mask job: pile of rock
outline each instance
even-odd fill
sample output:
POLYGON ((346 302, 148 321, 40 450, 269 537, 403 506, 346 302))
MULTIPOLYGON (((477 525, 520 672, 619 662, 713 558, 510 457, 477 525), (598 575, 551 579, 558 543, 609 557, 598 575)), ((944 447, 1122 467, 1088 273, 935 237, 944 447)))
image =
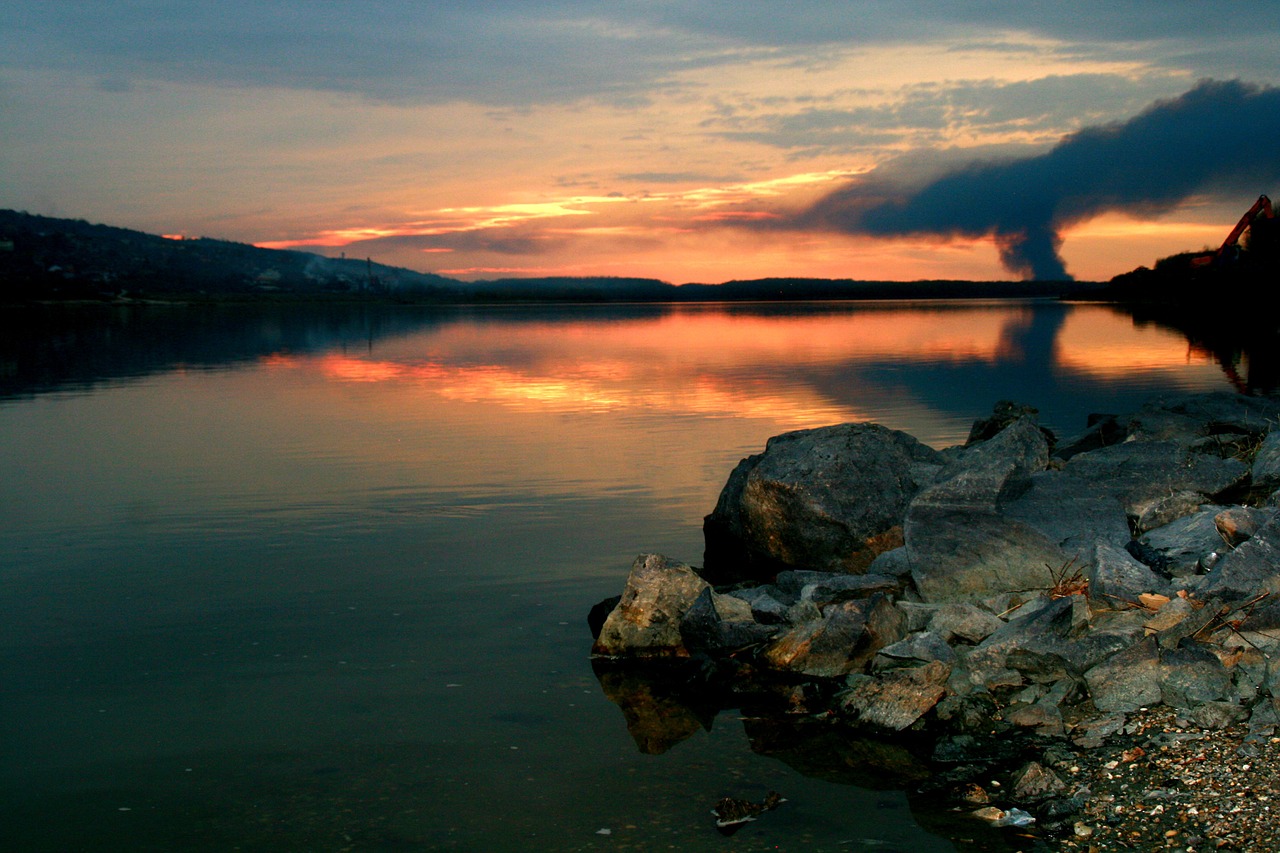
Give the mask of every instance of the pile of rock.
POLYGON ((1038 425, 1034 410, 1002 402, 964 446, 935 451, 906 434, 872 424, 846 424, 779 435, 734 469, 704 527, 707 546, 703 570, 653 554, 637 557, 620 599, 596 608, 594 655, 609 660, 692 660, 829 685, 827 712, 844 721, 890 730, 927 727, 932 721, 989 732, 992 720, 1043 735, 1068 735, 1087 746, 1123 724, 1123 713, 1163 703, 1208 724, 1223 726, 1246 720, 1262 736, 1276 727, 1280 672, 1270 656, 1280 645, 1280 434, 1280 401, 1214 393, 1150 404, 1127 416, 1094 416, 1084 434, 1060 443, 1038 425))

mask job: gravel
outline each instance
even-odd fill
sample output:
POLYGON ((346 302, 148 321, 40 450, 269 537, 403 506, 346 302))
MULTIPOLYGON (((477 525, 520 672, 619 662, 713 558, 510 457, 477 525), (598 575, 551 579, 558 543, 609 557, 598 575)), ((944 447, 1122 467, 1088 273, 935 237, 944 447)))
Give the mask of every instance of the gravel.
POLYGON ((1089 796, 1068 837, 1049 843, 1051 849, 1070 851, 1170 850, 1251 853, 1280 850, 1280 738, 1269 731, 1251 734, 1247 726, 1239 723, 1208 729, 1164 706, 1130 715, 1122 730, 1107 739, 1106 745, 1077 754, 1072 762, 1057 769, 1074 789, 1088 788, 1089 796))

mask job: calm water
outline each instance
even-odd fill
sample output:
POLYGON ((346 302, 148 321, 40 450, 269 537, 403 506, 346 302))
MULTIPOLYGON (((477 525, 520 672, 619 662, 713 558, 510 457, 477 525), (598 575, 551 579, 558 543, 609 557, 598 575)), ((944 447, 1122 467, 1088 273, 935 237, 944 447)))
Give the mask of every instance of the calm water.
POLYGON ((632 557, 645 550, 701 562, 701 523, 735 462, 781 431, 848 420, 877 420, 939 447, 963 441, 971 422, 1004 397, 1038 406, 1048 427, 1075 433, 1089 412, 1124 410, 1146 395, 1230 387, 1223 369, 1180 337, 1095 305, 970 304, 918 305, 441 310, 157 309, 8 315, 0 354, 0 850, 913 850, 971 849, 965 837, 999 850, 999 840, 969 826, 952 831, 902 791, 860 788, 856 775, 758 754, 732 711, 660 755, 642 754, 591 669, 585 614, 593 603, 620 590, 632 557), (723 795, 758 797, 772 787, 789 802, 728 840, 717 835, 708 809, 723 795))

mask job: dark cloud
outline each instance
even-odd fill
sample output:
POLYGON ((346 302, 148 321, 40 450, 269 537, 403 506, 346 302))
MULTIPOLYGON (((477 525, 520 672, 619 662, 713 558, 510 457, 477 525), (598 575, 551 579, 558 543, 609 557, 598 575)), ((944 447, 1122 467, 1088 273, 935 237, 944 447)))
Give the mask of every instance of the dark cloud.
POLYGON ((66 0, 12 0, 0 22, 0 64, 83 71, 121 86, 134 79, 237 86, 246 85, 347 92, 382 100, 437 103, 459 100, 495 105, 560 103, 588 97, 635 105, 666 85, 682 70, 741 61, 744 56, 767 55, 802 66, 823 63, 821 47, 846 47, 898 41, 944 40, 974 44, 991 33, 1021 32, 1095 45, 1126 45, 1138 61, 1201 69, 1196 73, 1242 74, 1245 68, 1276 67, 1273 47, 1280 20, 1246 4, 1184 0, 1079 0, 1073 3, 904 1, 889 3, 799 0, 780 12, 772 5, 703 0, 674 3, 601 4, 587 0, 473 0, 467 3, 373 0, 356 4, 334 0, 249 0, 176 4, 169 0, 66 0))
POLYGON ((994 237, 1006 268, 1020 276, 1043 279, 1066 278, 1067 272, 1058 251, 1063 228, 1111 210, 1151 216, 1167 211, 1195 193, 1259 193, 1280 178, 1280 89, 1250 85, 1237 81, 1205 81, 1176 99, 1159 102, 1128 121, 1088 128, 1069 135, 1046 153, 1024 159, 973 163, 959 167, 912 189, 882 177, 859 181, 825 197, 800 217, 805 225, 872 235, 933 235, 943 237, 994 237))

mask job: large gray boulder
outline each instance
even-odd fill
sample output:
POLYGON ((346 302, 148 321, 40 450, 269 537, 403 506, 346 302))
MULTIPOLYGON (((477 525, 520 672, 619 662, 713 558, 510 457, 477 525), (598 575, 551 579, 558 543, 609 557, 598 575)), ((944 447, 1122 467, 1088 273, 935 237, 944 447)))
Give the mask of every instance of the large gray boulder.
POLYGON ((922 491, 910 504, 904 527, 905 547, 915 587, 925 602, 975 600, 1003 593, 1042 590, 1053 585, 1052 571, 1070 562, 1070 557, 1055 540, 1029 523, 1005 516, 1004 506, 1031 489, 1034 475, 1048 464, 1048 442, 1033 419, 1024 416, 990 440, 968 448, 939 475, 939 482, 922 491))
POLYGON ((1064 473, 1092 482, 1118 500, 1129 518, 1136 520, 1150 514, 1151 508, 1163 503, 1172 494, 1182 492, 1196 493, 1202 497, 1201 503, 1212 503, 1211 497, 1243 482, 1249 474, 1249 467, 1239 459, 1225 458, 1193 452, 1187 445, 1171 440, 1131 440, 1073 456, 1065 465, 1064 473))
POLYGON ((873 424, 845 424, 786 433, 770 439, 763 453, 743 459, 730 476, 712 513, 703 521, 706 544, 704 575, 717 582, 745 579, 769 579, 784 569, 799 569, 853 573, 863 573, 878 554, 901 545, 901 526, 908 503, 941 467, 943 457, 908 434, 873 424))
POLYGON ((591 652, 596 655, 647 658, 685 657, 689 655, 681 633, 682 620, 709 585, 689 566, 657 554, 641 554, 633 563, 619 602, 605 620, 591 652))

